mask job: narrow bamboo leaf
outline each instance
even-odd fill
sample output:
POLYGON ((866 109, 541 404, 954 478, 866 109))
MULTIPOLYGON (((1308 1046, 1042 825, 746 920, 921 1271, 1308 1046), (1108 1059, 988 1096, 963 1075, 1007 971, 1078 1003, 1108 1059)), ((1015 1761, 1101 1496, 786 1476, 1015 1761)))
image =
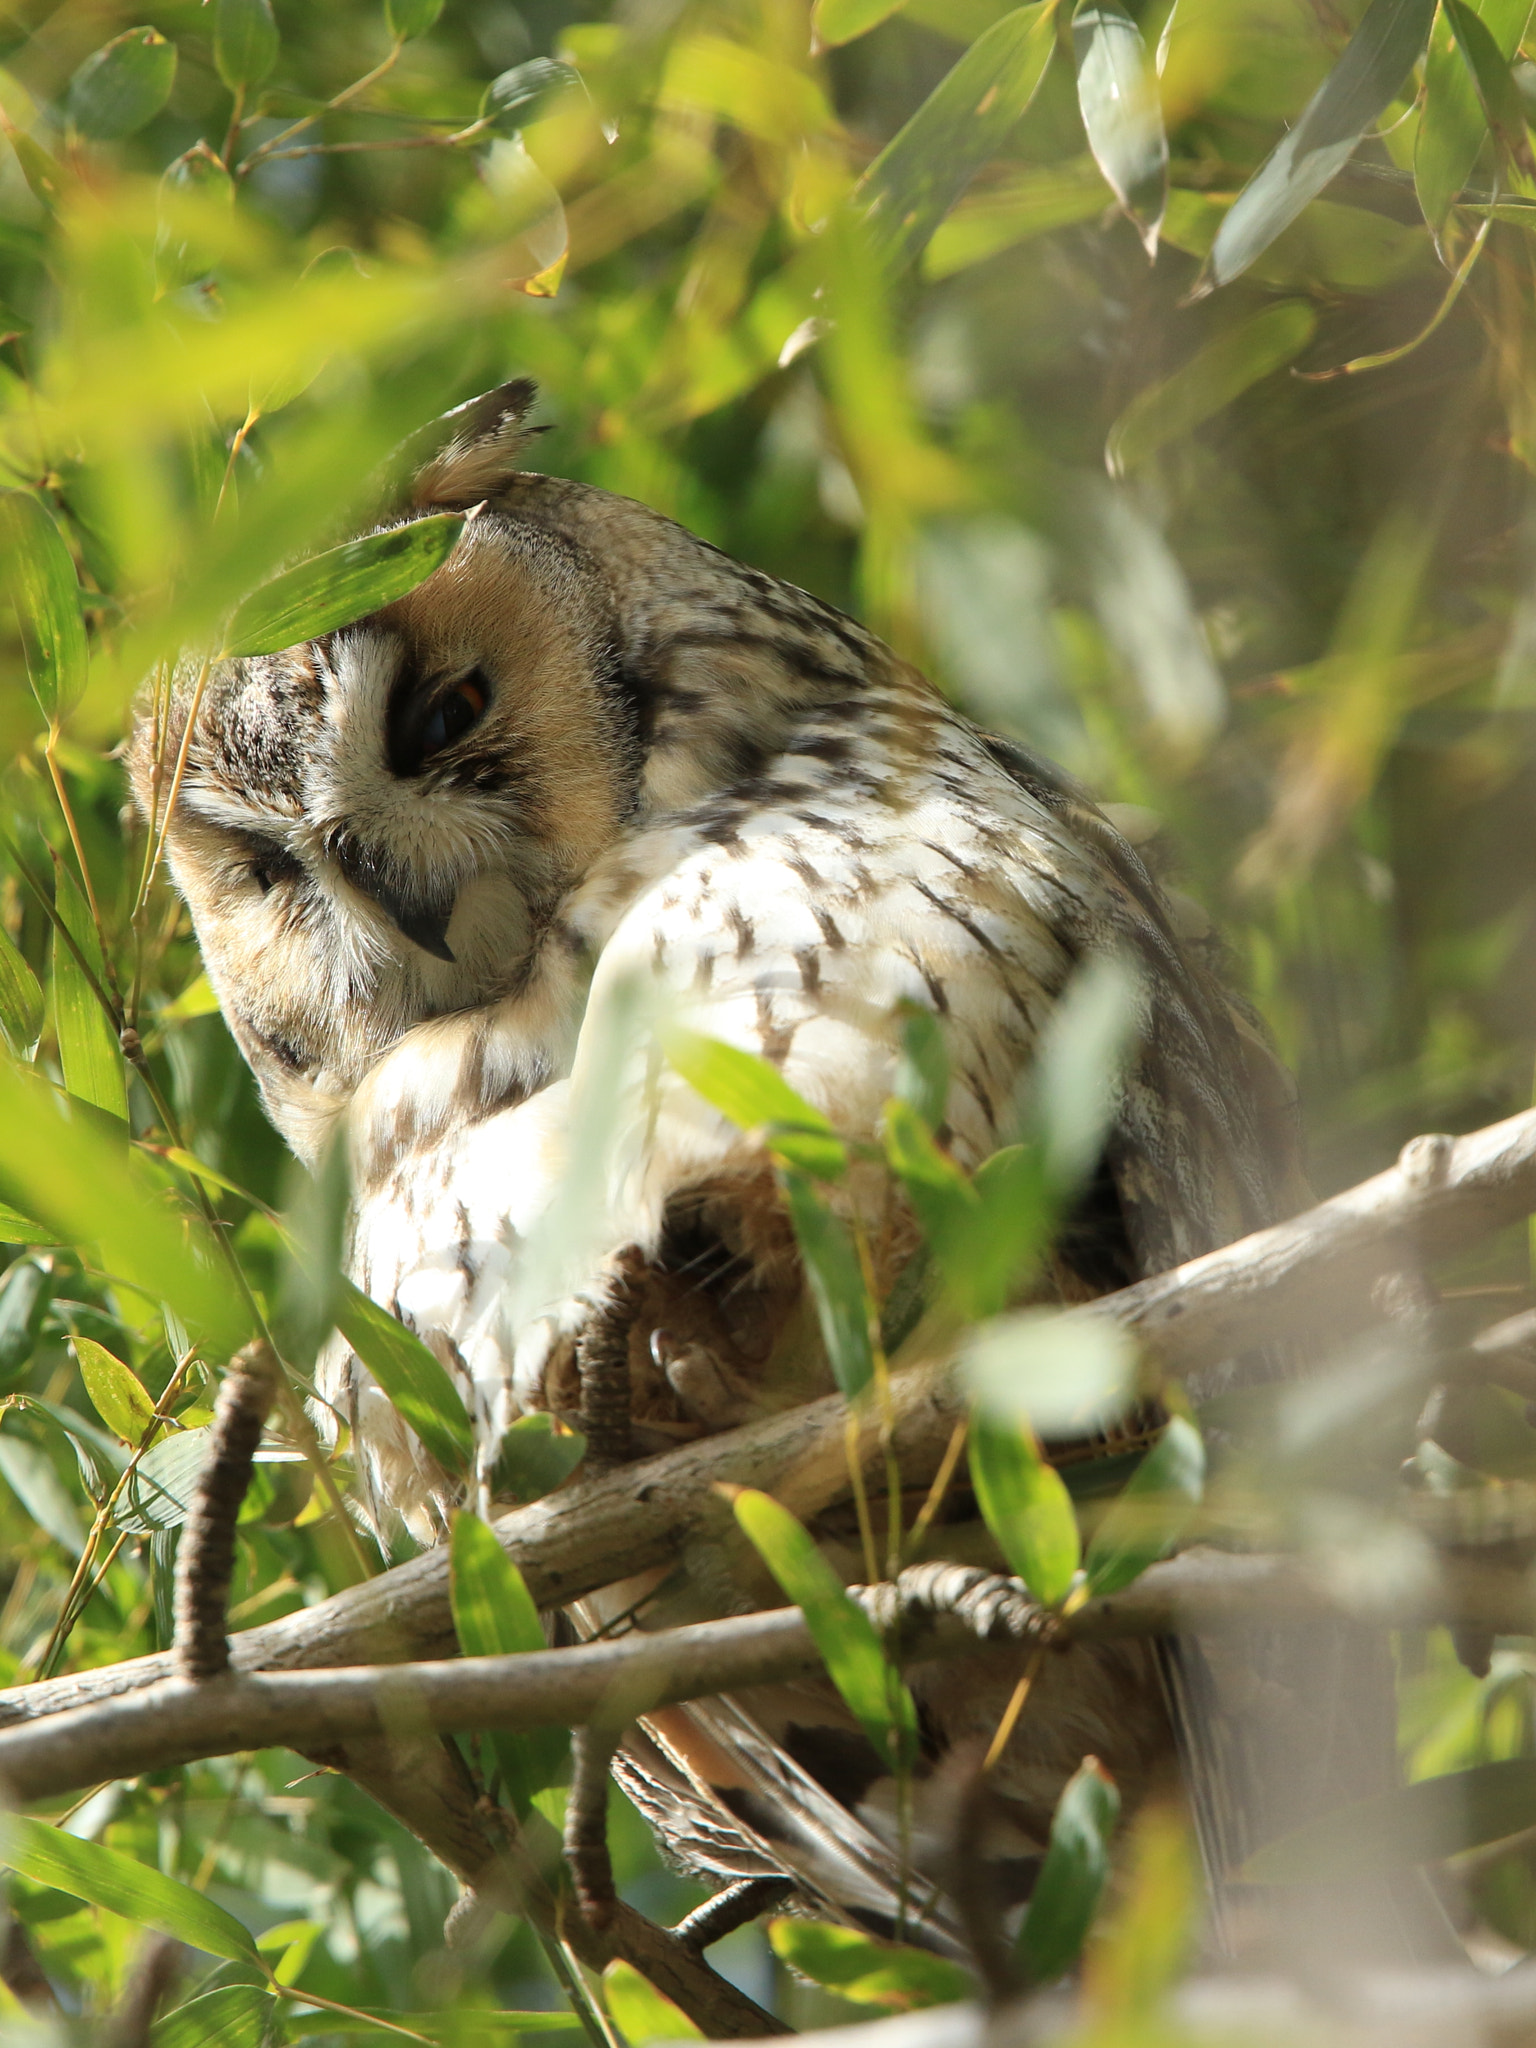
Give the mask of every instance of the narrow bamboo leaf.
POLYGON ((75 1501, 66 1490, 47 1454, 38 1446, 17 1435, 0 1433, 0 1474, 34 1524, 44 1531, 72 1557, 78 1559, 84 1551, 85 1533, 75 1501))
MULTIPOLYGON (((128 1111, 124 1062, 114 1029, 74 953, 56 932, 53 941, 54 1022, 65 1083, 70 1093, 126 1123, 128 1111)), ((99 938, 84 895, 62 864, 56 871, 55 903, 61 919, 101 985, 105 980, 105 966, 99 938)))
POLYGON ((1202 1497, 1205 1466, 1204 1446, 1195 1425, 1178 1415, 1171 1417, 1157 1446, 1148 1454, 1093 1535, 1086 1556, 1089 1594, 1095 1598, 1119 1591, 1173 1549, 1202 1497))
POLYGON ((1136 1385, 1136 1347, 1128 1332, 1119 1323, 1035 1307, 995 1318, 969 1335, 962 1361, 966 1384, 976 1402, 994 1421, 1014 1426, 1027 1422, 1047 1441, 1080 1438, 1107 1428, 1125 1412, 1136 1385))
POLYGON ((0 1243, 15 1243, 42 1244, 54 1241, 53 1236, 33 1219, 27 1217, 8 1205, 0 1202, 0 1243))
POLYGON ((5 599, 15 612, 31 683, 45 716, 53 723, 65 717, 85 690, 88 656, 75 566, 54 519, 33 493, 11 489, 0 491, 0 571, 5 599))
POLYGON ((969 1180, 936 1143, 926 1122, 908 1102, 896 1097, 886 1104, 884 1123, 885 1150, 889 1166, 901 1180, 931 1247, 943 1265, 957 1264, 963 1278, 969 1230, 979 1218, 982 1203, 969 1180))
POLYGON ((903 4, 903 0, 815 0, 811 15, 812 45, 815 52, 847 43, 865 34, 895 13, 903 4))
POLYGON ((474 1453, 473 1433, 463 1403, 449 1375, 426 1345, 385 1309, 344 1280, 337 1297, 337 1327, 430 1454, 451 1474, 465 1475, 472 1466, 474 1453))
POLYGON ((322 2037, 329 2048, 335 2037, 370 2039, 399 2048, 402 2036, 422 2036, 447 2048, 500 2048, 500 2043, 514 2041, 523 2033, 572 2033, 584 2030, 584 2022, 573 2012, 472 2010, 467 2016, 453 2011, 438 2014, 371 2008, 354 2008, 353 2016, 324 2011, 294 2013, 290 2006, 283 2019, 283 2042, 322 2037))
POLYGON ((411 592, 447 560, 466 525, 466 514, 439 513, 344 544, 301 563, 258 588, 238 606, 228 626, 223 653, 228 656, 248 656, 280 651, 350 624, 411 592))
POLYGON ((1087 1758, 1064 1788, 1053 1816, 1048 1851, 1018 1935, 1016 1955, 1030 1985, 1043 1985, 1057 1980, 1075 1963, 1091 1926, 1108 1874, 1110 1841, 1119 1815, 1120 1797, 1115 1784, 1095 1758, 1087 1758))
POLYGON ((210 1447, 209 1428, 205 1425, 179 1431, 155 1443, 137 1464, 113 1513, 114 1526, 126 1533, 143 1536, 184 1526, 195 1499, 198 1480, 210 1447))
POLYGON ((949 1060, 942 1027, 935 1013, 917 1004, 907 1003, 901 1006, 901 1051, 895 1075, 895 1094, 912 1108, 932 1132, 938 1130, 945 1120, 949 1083, 949 1060))
POLYGON ((603 1973, 603 1995, 605 2005, 628 2048, 647 2048, 647 2043, 704 2039, 702 2031, 680 2008, 656 1989, 634 1966, 620 1959, 609 1964, 603 1973))
POLYGON ((1056 0, 1039 0, 1004 16, 979 37, 871 165, 857 188, 879 249, 891 259, 913 261, 976 172, 995 155, 1033 99, 1055 47, 1056 0))
POLYGON ((1510 65, 1487 24, 1466 0, 1442 0, 1443 10, 1450 21, 1455 40, 1470 69, 1483 112, 1505 158, 1519 165, 1529 175, 1536 172, 1526 131, 1523 101, 1512 77, 1510 65))
POLYGON ((137 132, 159 113, 170 96, 177 69, 177 49, 151 26, 138 26, 124 31, 86 59, 72 75, 65 109, 72 125, 82 136, 95 141, 121 140, 137 132))
POLYGON ((1137 23, 1115 0, 1080 0, 1072 23, 1079 105, 1091 152, 1125 212, 1137 228, 1149 255, 1155 257, 1159 227, 1167 200, 1168 148, 1154 76, 1137 23))
POLYGON ((1046 1249, 1055 1220, 1057 1201, 1046 1168, 1044 1148, 1036 1142, 1002 1148, 982 1163, 972 1181, 981 1204, 979 1221, 972 1234, 968 1256, 967 1293, 970 1314, 978 1320, 999 1314, 1015 1295, 1016 1281, 1046 1249))
POLYGON ((561 1429, 553 1416, 539 1411, 519 1418, 504 1433, 497 1459, 493 1488, 496 1499, 524 1505, 541 1498, 559 1487, 579 1465, 586 1449, 586 1439, 577 1431, 561 1429))
POLYGON ((1239 1881, 1258 1884, 1348 1883, 1382 1871, 1442 1859, 1536 1826, 1536 1758, 1519 1758, 1477 1765, 1467 1770, 1433 1777, 1331 1811, 1261 1847, 1237 1872, 1239 1881))
POLYGON ((1063 1197, 1074 1196, 1098 1163, 1120 1093, 1120 1077, 1135 1034, 1140 1007, 1140 982, 1133 964, 1118 954, 1104 954, 1093 957, 1072 976, 1044 1027, 1034 1070, 1034 1119, 1042 1135, 1047 1173, 1063 1197))
POLYGON ((108 1492, 126 1467, 130 1455, 118 1440, 73 1409, 37 1396, 26 1396, 24 1405, 33 1412, 43 1415, 65 1438, 76 1460, 82 1488, 94 1501, 108 1492))
POLYGON ((903 2012, 952 2003, 971 1997, 975 1982, 962 1966, 929 1951, 872 1938, 853 1929, 822 1922, 786 1917, 768 1923, 768 1940, 775 1955, 797 1973, 855 2003, 903 2012))
MULTIPOLYGON (((549 1647, 539 1615, 518 1568, 507 1557, 492 1530, 473 1514, 462 1512, 453 1517, 450 1556, 450 1591, 454 1625, 461 1650, 468 1656, 516 1655, 549 1647)), ((569 1731, 554 1726, 520 1735, 499 1732, 487 1738, 500 1766, 510 1798, 520 1818, 530 1810, 533 1794, 555 1781, 569 1748, 569 1731)))
POLYGON ((225 1985, 194 1998, 166 2015, 154 2027, 150 2036, 151 2048, 262 2048, 267 2039, 275 2003, 272 1995, 252 1985, 225 1985))
POLYGON ((4 929, 0 926, 0 1030, 13 1053, 22 1058, 29 1057, 41 1031, 44 1017, 44 997, 36 975, 4 929))
POLYGON ((1106 463, 1112 476, 1120 477, 1221 411, 1243 392, 1294 359, 1308 345, 1316 329, 1316 312, 1305 300, 1289 300, 1272 305, 1209 342, 1169 378, 1138 393, 1111 428, 1106 443, 1106 463))
POLYGON ((1415 143, 1414 178, 1421 211, 1438 241, 1456 197, 1469 178, 1488 132, 1488 125, 1470 69, 1457 42, 1447 12, 1439 10, 1433 24, 1426 58, 1424 102, 1415 143))
POLYGON ((818 1178, 837 1179, 846 1168, 846 1149, 826 1117, 804 1100, 769 1062, 755 1054, 677 1025, 661 1033, 662 1048, 673 1067, 705 1100, 746 1131, 762 1130, 776 1154, 818 1178))
POLYGON ((765 1493, 743 1487, 734 1498, 735 1517, 789 1599, 799 1606, 836 1687, 875 1749, 892 1769, 904 1768, 915 1756, 917 1737, 916 1710, 909 1690, 891 1665, 873 1622, 848 1592, 797 1518, 765 1493))
POLYGON ((415 39, 427 33, 435 24, 442 10, 443 0, 386 0, 386 19, 391 37, 401 41, 415 39))
POLYGON ((1020 243, 1091 218, 1104 210, 1107 196, 1103 175, 1089 154, 1064 164, 1038 166, 1000 178, 997 184, 963 199, 936 230, 923 256, 922 275, 929 280, 939 281, 1020 243))
POLYGON ((133 1370, 99 1343, 86 1337, 75 1337, 73 1347, 87 1394, 103 1421, 123 1442, 137 1446, 154 1417, 154 1402, 133 1370))
POLYGON ((1339 60, 1308 103, 1299 120, 1243 188, 1216 237, 1209 265, 1210 282, 1221 286, 1242 273, 1344 166, 1366 130, 1391 102, 1424 47, 1436 0, 1371 0, 1359 27, 1339 60))
POLYGON ((276 64, 281 39, 269 0, 217 0, 214 28, 214 60, 220 79, 232 94, 262 84, 276 64))
POLYGON ((582 82, 577 68, 561 59, 535 57, 498 75, 485 89, 480 103, 479 118, 492 124, 493 132, 509 140, 547 111, 552 102, 566 93, 581 89, 582 82))
POLYGON ((55 1276, 32 1259, 19 1259, 9 1266, 0 1285, 0 1377, 8 1378, 31 1361, 54 1289, 55 1276))
POLYGON ((980 1413, 973 1418, 968 1445, 970 1469, 981 1512, 1011 1568, 1042 1606, 1057 1607, 1070 1591, 1080 1560, 1080 1539, 1072 1501, 1059 1474, 1044 1459, 1028 1423, 1008 1427, 980 1413))
POLYGON ((66 1833, 40 1820, 12 1814, 0 1818, 0 1862, 39 1884, 57 1889, 209 1954, 244 1963, 259 1962, 254 1940, 237 1919, 203 1895, 122 1853, 66 1833))
POLYGON ((793 1226, 817 1313, 822 1337, 837 1384, 846 1398, 853 1399, 869 1384, 874 1372, 870 1306, 858 1255, 847 1226, 822 1201, 808 1178, 791 1167, 780 1171, 793 1226))

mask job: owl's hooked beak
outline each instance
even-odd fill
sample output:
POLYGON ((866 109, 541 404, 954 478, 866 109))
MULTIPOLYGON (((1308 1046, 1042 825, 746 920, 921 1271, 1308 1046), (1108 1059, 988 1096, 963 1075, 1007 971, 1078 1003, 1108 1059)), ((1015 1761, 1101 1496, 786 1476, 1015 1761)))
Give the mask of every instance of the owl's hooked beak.
POLYGON ((451 964, 456 960, 445 936, 455 907, 456 894, 425 894, 409 886, 399 886, 374 854, 347 835, 333 844, 331 851, 347 881, 378 906, 405 936, 427 953, 451 964))

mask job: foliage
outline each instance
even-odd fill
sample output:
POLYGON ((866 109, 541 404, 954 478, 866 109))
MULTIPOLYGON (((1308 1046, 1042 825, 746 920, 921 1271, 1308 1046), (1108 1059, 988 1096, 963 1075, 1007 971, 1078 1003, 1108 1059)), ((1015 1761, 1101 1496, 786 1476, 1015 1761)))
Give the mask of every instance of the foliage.
MULTIPOLYGON (((1536 336, 1527 0, 1085 1, 692 0, 660 12, 569 0, 163 1, 148 20, 19 0, 0 27, 0 734, 7 758, 0 866, 0 1217, 9 1263, 0 1287, 0 1667, 13 1682, 164 1644, 175 1545, 223 1362, 291 1297, 290 1184, 156 858, 162 821, 126 818, 116 748, 131 691, 160 692, 180 651, 281 645, 395 596, 443 558, 452 518, 359 542, 392 450, 444 407, 517 373, 544 386, 546 466, 645 499, 734 552, 861 614, 985 721, 1062 759, 1152 854, 1178 845, 1188 931, 1213 914, 1305 1097, 1324 1185, 1380 1165, 1414 1129, 1487 1121, 1529 1094, 1536 613, 1532 607, 1536 336)), ((107 1786, 11 1851, 16 1919, 86 2031, 122 1994, 142 1925, 201 1947, 158 2042, 296 2037, 393 2013, 394 2037, 510 2039, 555 1992, 526 1929, 504 1923, 480 1950, 444 1949, 445 1875, 345 1782, 268 1754, 107 1786)), ((1114 1345, 1068 1354, 1040 1319, 998 1318, 1092 1167, 1133 991, 1080 988, 1016 1147, 967 1178, 941 1144, 942 1071, 915 1021, 884 1144, 928 1237, 908 1312, 867 1298, 862 1248, 828 1203, 848 1150, 817 1114, 708 1042, 668 1041, 675 1065, 777 1156, 841 1384, 871 1403, 922 1305, 986 1322, 969 1355, 986 1416, 971 1453, 978 1492, 1006 1554, 1047 1602, 1126 1582, 1201 1510, 1197 1431, 1179 1415, 1107 1516, 1038 1457, 1034 1430, 1123 1411, 1133 1387, 1114 1345)), ((379 1567, 342 1508, 347 1446, 321 1461, 289 1399, 242 1514, 234 1620, 271 1619, 379 1567)), ((1476 1680, 1437 1637, 1402 1644, 1405 1738, 1416 1777, 1530 1765, 1530 1656, 1506 1645, 1476 1680)), ((1085 1981, 1107 2024, 1155 2007, 1178 1961, 1189 1895, 1178 1843, 1150 1821, 1085 1981)), ((1342 1492, 1336 1430, 1404 1387, 1365 1368, 1327 1392, 1287 1394, 1252 1489, 1320 1542, 1342 1492)), ((447 1471, 468 1468, 466 1422, 434 1357, 321 1274, 324 1301, 447 1471)), ((1531 1483, 1530 1432, 1492 1390, 1451 1402, 1415 1456, 1414 1483, 1437 1497, 1531 1483)), ((1061 1891, 1039 1975, 1064 1967, 1088 1923, 1113 1812, 1082 1773, 1051 1839, 1061 1891)), ((1536 1865, 1518 1845, 1477 1865, 1476 1907, 1509 1941, 1536 1945, 1536 1865)), ((504 1492, 531 1499, 566 1476, 581 1444, 540 1428, 507 1445, 504 1492)), ((911 1710, 870 1630, 852 1683, 882 1741, 905 1751, 911 1710)), ((483 1645, 490 1552, 469 1532, 455 1547, 460 1635, 483 1645)), ((621 1874, 648 1909, 679 1906, 630 1818, 619 1817, 621 1874)), ((515 1797, 559 1809, 550 1745, 499 1759, 515 1797)), ((1505 1245, 1458 1276, 1466 1291, 1524 1286, 1523 1247, 1505 1245)), ((660 2026, 643 1993, 611 1984, 620 2026, 660 2026)), ((1437 1808, 1437 1851, 1488 1837, 1437 1808)), ((897 1958, 870 1998, 921 2003, 897 1958)), ((805 1568, 795 1590, 810 1612, 844 1597, 805 1568)), ((301 1393, 316 1332, 288 1354, 301 1393)))

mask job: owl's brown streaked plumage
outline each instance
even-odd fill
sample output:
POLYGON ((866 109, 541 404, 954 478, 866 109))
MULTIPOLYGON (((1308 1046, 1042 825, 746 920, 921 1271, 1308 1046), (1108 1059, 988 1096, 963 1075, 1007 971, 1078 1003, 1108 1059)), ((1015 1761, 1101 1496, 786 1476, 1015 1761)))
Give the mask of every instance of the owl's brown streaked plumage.
MULTIPOLYGON (((733 561, 642 506, 514 466, 525 387, 508 387, 464 411, 457 438, 417 476, 415 506, 480 505, 450 563, 409 596, 344 633, 217 671, 207 687, 169 845, 219 999, 279 1126, 303 1157, 343 1126, 355 1161, 354 1275, 450 1365, 488 1441, 518 1407, 575 1407, 575 1347, 631 1246, 646 1261, 629 1353, 637 1446, 653 1450, 830 1385, 763 1151, 616 1027, 660 1001, 682 1023, 760 1053, 850 1138, 876 1136, 900 1044, 900 1004, 921 1004, 941 1021, 952 1069, 944 1141, 967 1169, 1002 1144, 1042 1026, 1075 968, 1108 951, 1130 956, 1141 978, 1140 1033, 1092 1197, 1056 1252, 1053 1288, 1075 1298, 1211 1248, 1276 1213, 1290 1103, 1258 1036, 1174 927, 1164 898, 1133 850, 1067 778, 1023 749, 978 732, 880 641, 814 598, 733 561), (548 1223, 573 1135, 596 1116, 609 1144, 604 1174, 558 1233, 548 1223)), ((625 1768, 682 1859, 724 1875, 787 1869, 815 1909, 889 1926, 895 1832, 886 1783, 830 1688, 805 1686, 653 1717, 625 1768)), ((1168 1762, 1170 1737, 1153 1650, 1103 1645, 1053 1657, 997 1774, 1007 1856, 1032 1868, 1060 1785, 1085 1753, 1100 1755, 1134 1799, 1168 1762)), ((324 1390, 366 1447, 370 1498, 430 1539, 443 1525, 446 1485, 355 1361, 338 1348, 323 1362, 324 1390)), ((916 1673, 929 1775, 991 1734, 1014 1679, 983 1666, 916 1673)), ((883 1291, 911 1255, 915 1226, 881 1168, 856 1164, 838 1198, 865 1225, 883 1291)), ((134 772, 147 803, 150 739, 140 730, 134 772)), ((593 1603, 589 1617, 621 1610, 642 1587, 593 1603)))

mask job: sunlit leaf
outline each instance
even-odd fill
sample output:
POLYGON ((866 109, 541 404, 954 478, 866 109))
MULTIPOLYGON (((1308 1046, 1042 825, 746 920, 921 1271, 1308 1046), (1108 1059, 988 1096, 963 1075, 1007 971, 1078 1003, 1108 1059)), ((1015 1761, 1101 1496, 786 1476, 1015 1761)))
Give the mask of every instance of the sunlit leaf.
POLYGON ((580 1463, 587 1444, 580 1432, 562 1428, 551 1414, 536 1411, 519 1418, 504 1432, 498 1454, 492 1489, 497 1500, 527 1505, 560 1487, 580 1463))
POLYGON ((1241 192, 1216 237, 1209 265, 1211 282, 1221 286, 1242 273, 1344 166, 1365 132, 1391 102, 1426 43, 1436 0, 1371 0, 1353 39, 1289 132, 1241 192))
POLYGON ((157 2021, 150 2036, 151 2048, 262 2048, 267 2039, 275 2001, 269 1993, 250 1985, 225 1985, 192 1998, 157 2021))
POLYGON ((603 1972, 603 1998, 609 2013, 629 2048, 645 2048, 650 2042, 704 2039, 703 2031, 670 2000, 657 1990, 634 1966, 620 1959, 610 1963, 603 1972))
POLYGON ((205 1425, 179 1431, 156 1442, 137 1464, 112 1514, 116 1527, 130 1534, 146 1535, 182 1527, 192 1509, 202 1468, 210 1448, 209 1426, 205 1425))
POLYGON ((971 1475, 981 1513, 1013 1571, 1042 1606, 1057 1607, 1069 1592, 1080 1561, 1080 1542, 1073 1504, 1060 1475, 1045 1461, 1027 1423, 1006 1426, 979 1412, 972 1420, 968 1448, 971 1475))
POLYGON ((87 677, 87 643, 80 607, 80 588, 74 564, 56 523, 39 499, 29 492, 9 489, 0 491, 0 587, 17 618, 32 686, 45 715, 53 722, 67 715, 84 691, 87 677))
POLYGON ((257 1951, 251 1935, 232 1915, 193 1889, 118 1851, 68 1834, 42 1821, 10 1813, 0 1818, 0 1862, 42 1885, 53 1887, 209 1954, 240 1962, 257 1963, 257 1951))
POLYGON ((922 274, 928 280, 939 281, 1027 240, 1103 213, 1108 197, 1103 176, 1090 155, 1069 163, 1033 166, 1008 173, 986 189, 966 196, 936 228, 922 258, 922 274))
POLYGON ((846 1150, 826 1117, 803 1099, 766 1059, 720 1040, 674 1025, 660 1033, 667 1060, 701 1096, 746 1131, 762 1130, 776 1154, 806 1172, 821 1178, 836 1178, 846 1166, 846 1150))
POLYGON ((533 58, 496 76, 485 89, 480 102, 479 118, 490 123, 494 133, 510 138, 544 114, 555 99, 581 87, 580 75, 574 66, 557 58, 533 58))
POLYGON ((1110 1841, 1119 1815, 1120 1793, 1096 1758, 1089 1757, 1062 1791, 1052 1820, 1049 1846, 1017 1938, 1016 1955, 1028 1982, 1037 1986, 1055 1981, 1073 1965, 1081 1951, 1108 1877, 1110 1841))
POLYGON ((73 1558, 79 1558, 84 1550, 85 1535, 76 1503, 61 1482, 50 1459, 40 1447, 18 1435, 0 1430, 0 1474, 34 1524, 45 1532, 73 1558))
MULTIPOLYGON (((450 1590, 454 1625, 461 1650, 469 1656, 515 1655, 549 1647, 540 1618, 519 1570, 506 1555, 492 1530, 471 1513, 461 1512, 454 1516, 450 1552, 450 1590)), ((528 1813, 533 1794, 554 1781, 562 1766, 569 1747, 568 1731, 554 1727, 521 1734, 495 1733, 486 1738, 497 1759, 511 1800, 520 1817, 528 1813)))
POLYGON ((846 1398, 853 1399, 871 1382, 874 1370, 870 1305, 861 1264, 848 1226, 826 1206, 809 1179, 793 1168, 784 1168, 781 1175, 790 1214, 827 1354, 837 1385, 846 1398))
MULTIPOLYGON (((126 1122, 128 1111, 124 1063, 115 1031, 74 952, 56 932, 53 943, 54 1022, 65 1083, 71 1094, 126 1122)), ((94 975, 98 987, 105 983, 105 962, 95 926, 83 893, 63 865, 56 870, 55 904, 63 923, 94 975)))
POLYGON ((154 1417, 154 1401, 133 1370, 98 1342, 79 1335, 72 1341, 85 1389, 102 1420, 124 1442, 137 1446, 154 1417))
POLYGON ((906 1767, 915 1754, 917 1739, 916 1710, 909 1690, 891 1665, 874 1623, 848 1592, 797 1518, 766 1493, 743 1487, 733 1498, 736 1518, 788 1598, 800 1608, 834 1684, 880 1757, 892 1768, 906 1767))
POLYGON ((1154 257, 1167 191, 1168 147, 1151 67, 1137 24, 1116 0, 1079 0, 1072 23, 1080 111, 1092 154, 1150 254, 1154 257))
POLYGON ((1146 1457, 1091 1537, 1085 1560, 1091 1597, 1102 1597, 1121 1590, 1174 1548, 1204 1494, 1205 1452, 1199 1432, 1184 1416, 1171 1417, 1158 1444, 1146 1457))
POLYGON ((1136 1388, 1136 1344, 1124 1327, 1114 1321, 1037 1308, 997 1317, 972 1332, 967 1339, 963 1368, 967 1387, 982 1409, 996 1420, 1012 1424, 1028 1421, 1047 1441, 1080 1438, 1108 1428, 1124 1411, 1136 1388))
POLYGON ((1449 20, 1457 44, 1471 72, 1484 115, 1506 158, 1530 173, 1536 171, 1526 131, 1524 103, 1512 75, 1509 60, 1478 11, 1465 0, 1442 0, 1442 10, 1449 20))
POLYGON ((1037 4, 1014 10, 980 36, 871 165, 857 189, 882 251, 910 262, 918 256, 947 212, 978 170, 994 156, 1032 100, 1055 47, 1056 0, 1037 0, 1037 4))
POLYGON ((1435 16, 1426 56, 1424 102, 1415 143, 1414 170, 1416 191, 1425 219, 1438 238, 1443 231, 1452 203, 1469 178, 1489 130, 1472 74, 1454 34, 1448 14, 1441 9, 1435 16))
POLYGON ((431 1455, 451 1474, 466 1474, 473 1464, 474 1442, 471 1425, 453 1381, 426 1345, 385 1309, 343 1280, 337 1298, 336 1326, 431 1455))
POLYGON ((858 38, 884 21, 902 6, 904 0, 814 0, 811 21, 813 45, 817 50, 839 46, 858 38))
POLYGON ((945 1120, 949 1083, 949 1060, 942 1027, 934 1012, 914 1003, 900 1005, 901 1049, 895 1076, 894 1093, 916 1113, 931 1130, 937 1131, 945 1120))
POLYGON ((216 0, 214 31, 214 61, 221 81, 233 93, 261 84, 275 67, 280 45, 280 36, 269 0, 216 0))
POLYGON ((1298 300, 1271 305, 1207 343, 1172 376, 1138 393, 1110 430, 1106 443, 1106 463, 1112 475, 1121 476, 1225 408, 1242 392, 1291 361, 1305 348, 1316 330, 1316 313, 1308 303, 1298 300))
POLYGON ((7 1380, 30 1361, 56 1284, 56 1276, 33 1259, 18 1259, 8 1268, 0 1285, 0 1377, 7 1380))
POLYGON ((30 966, 0 925, 0 1029, 14 1054, 20 1057, 28 1056, 42 1029, 44 1014, 43 992, 30 966))
POLYGON ((873 2005, 894 2011, 908 2011, 957 2002, 973 1995, 973 1979, 960 1965, 927 1950, 875 1939, 849 1928, 818 1921, 784 1917, 768 1923, 768 1939, 773 1951, 792 1971, 857 2004, 873 2005))
POLYGON ((386 20, 391 36, 399 40, 411 40, 426 34, 435 24, 442 10, 443 0, 385 0, 386 20))
POLYGON ((1073 1195, 1097 1165, 1119 1095, 1121 1071, 1131 1047, 1141 1007, 1140 978, 1131 962, 1117 953, 1092 956, 1069 980, 1043 1029, 1032 1080, 1034 1117, 1043 1137, 1046 1170, 1058 1189, 1073 1195))
POLYGON ((408 594, 447 560, 465 527, 466 516, 458 513, 439 513, 343 544, 294 567, 256 590, 238 606, 228 626, 223 652, 230 656, 269 654, 339 629, 408 594))
POLYGON ((66 109, 70 122, 80 134, 94 141, 117 141, 136 133, 160 112, 171 94, 177 67, 177 49, 152 27, 141 26, 127 29, 85 60, 74 73, 67 92, 66 109))

